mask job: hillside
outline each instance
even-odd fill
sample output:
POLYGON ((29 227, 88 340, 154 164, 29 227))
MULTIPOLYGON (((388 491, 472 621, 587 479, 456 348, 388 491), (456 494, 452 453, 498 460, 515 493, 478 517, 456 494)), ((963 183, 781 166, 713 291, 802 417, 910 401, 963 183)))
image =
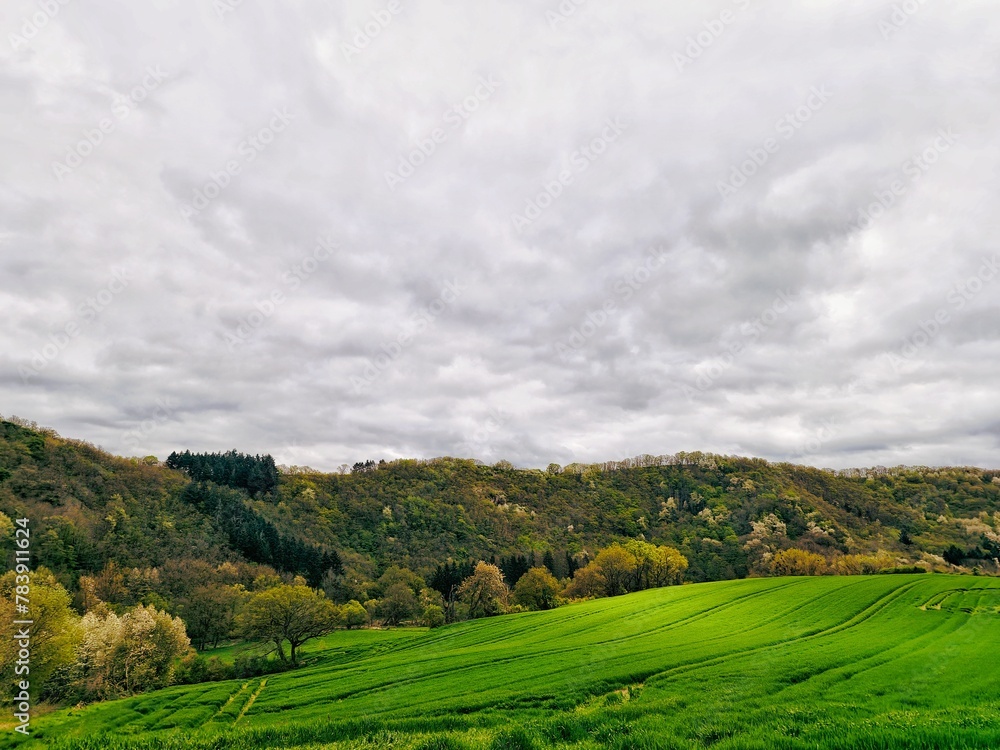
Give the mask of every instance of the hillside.
MULTIPOLYGON (((549 467, 548 471, 516 469, 503 462, 488 466, 461 459, 357 464, 351 473, 331 474, 285 468, 274 492, 251 496, 241 489, 195 487, 183 471, 169 469, 153 458, 124 459, 22 422, 0 421, 0 512, 32 519, 36 563, 51 568, 72 591, 82 574, 97 574, 113 562, 120 569, 146 570, 183 567, 183 560, 202 563, 287 561, 292 544, 304 560, 316 550, 341 554, 353 581, 374 581, 391 564, 403 565, 427 577, 448 558, 460 561, 525 554, 537 560, 550 551, 556 575, 567 576, 567 555, 579 561, 610 541, 640 537, 679 548, 689 560, 688 581, 738 578, 762 570, 770 554, 792 546, 828 557, 885 550, 897 563, 918 562, 944 570, 950 562, 994 572, 1000 549, 1000 472, 966 468, 899 468, 836 473, 755 459, 689 453, 588 466, 549 467), (237 522, 270 539, 270 558, 240 545, 231 526, 237 522)), ((306 575, 307 563, 287 566, 306 575)))
POLYGON ((281 528, 293 529, 299 518, 315 519, 303 532, 312 540, 422 570, 449 556, 462 559, 529 551, 588 552, 615 539, 639 537, 676 546, 690 559, 689 579, 695 581, 744 577, 768 550, 797 547, 825 554, 890 551, 901 559, 939 564, 949 546, 962 550, 952 561, 992 562, 1000 553, 1000 472, 966 468, 913 468, 861 470, 837 474, 808 467, 737 457, 684 453, 587 466, 550 467, 548 471, 521 470, 502 464, 484 467, 470 460, 396 461, 349 474, 294 473, 283 476, 277 504, 259 500, 255 506, 281 528))
MULTIPOLYGON (((537 747, 610 748, 992 748, 1000 744, 1000 717, 993 666, 1000 660, 1000 579, 944 575, 887 576, 754 579, 659 589, 540 612, 462 623, 435 630, 339 632, 312 646, 304 669, 263 679, 174 687, 122 701, 60 711, 38 719, 34 739, 20 747, 45 747, 60 738, 63 750, 297 747, 319 742, 330 748, 533 748, 537 747)), ((4 732, 0 746, 13 746, 12 733, 4 732)))

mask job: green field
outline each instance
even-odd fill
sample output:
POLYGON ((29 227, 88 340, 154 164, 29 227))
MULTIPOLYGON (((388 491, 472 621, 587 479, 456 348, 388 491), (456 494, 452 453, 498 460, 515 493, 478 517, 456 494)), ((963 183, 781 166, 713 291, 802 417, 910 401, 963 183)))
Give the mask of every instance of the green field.
POLYGON ((666 588, 568 606, 554 611, 513 615, 425 630, 339 632, 306 648, 307 667, 246 681, 174 687, 130 699, 53 713, 35 720, 34 740, 24 743, 5 731, 1 746, 80 748, 247 748, 270 747, 514 748, 531 747, 602 748, 1000 748, 1000 579, 949 575, 890 575, 886 576, 752 579, 666 588))

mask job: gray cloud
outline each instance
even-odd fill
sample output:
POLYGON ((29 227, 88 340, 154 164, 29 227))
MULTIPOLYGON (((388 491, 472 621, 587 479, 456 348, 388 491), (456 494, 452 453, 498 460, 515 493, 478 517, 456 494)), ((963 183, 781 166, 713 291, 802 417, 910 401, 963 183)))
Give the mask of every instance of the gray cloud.
POLYGON ((923 3, 911 14, 883 2, 785 4, 739 0, 671 8, 640 0, 611 6, 522 3, 284 4, 279 9, 235 2, 227 13, 162 0, 149 5, 67 3, 39 26, 39 4, 17 0, 0 17, 0 88, 8 105, 0 115, 0 316, 0 408, 122 453, 166 455, 172 449, 272 451, 280 461, 328 469, 372 457, 464 455, 531 466, 696 449, 837 467, 897 463, 996 465, 1000 400, 993 382, 1000 359, 1000 280, 988 269, 997 252, 1000 154, 998 111, 1000 16, 986 1, 945 8, 923 3))

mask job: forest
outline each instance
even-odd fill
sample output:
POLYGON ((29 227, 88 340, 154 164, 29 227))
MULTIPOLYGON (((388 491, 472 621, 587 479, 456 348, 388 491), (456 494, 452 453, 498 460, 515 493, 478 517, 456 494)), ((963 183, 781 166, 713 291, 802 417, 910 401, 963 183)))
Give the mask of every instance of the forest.
MULTIPOLYGON (((275 463, 270 455, 174 452, 167 459, 114 457, 99 448, 14 417, 0 421, 0 542, 12 562, 15 520, 30 522, 34 593, 48 613, 39 620, 38 642, 45 643, 43 698, 57 703, 104 699, 169 684, 254 675, 295 667, 302 644, 336 629, 443 624, 690 582, 782 575, 857 575, 891 572, 967 572, 996 575, 1000 550, 1000 472, 972 468, 878 467, 838 472, 744 457, 688 453, 534 469, 448 457, 429 460, 362 460, 333 474, 275 463), (225 644, 244 644, 239 660, 226 665, 202 653, 225 644), (139 661, 122 673, 123 653, 139 661)), ((0 608, 12 608, 13 573, 0 578, 0 608)))

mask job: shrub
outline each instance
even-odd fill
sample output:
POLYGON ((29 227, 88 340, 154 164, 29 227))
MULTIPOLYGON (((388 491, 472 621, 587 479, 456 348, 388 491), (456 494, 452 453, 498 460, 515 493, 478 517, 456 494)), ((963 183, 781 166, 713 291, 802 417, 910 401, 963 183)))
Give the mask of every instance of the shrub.
POLYGON ((445 615, 443 609, 437 605, 430 605, 423 610, 422 621, 424 625, 430 628, 435 628, 445 625, 445 615))
POLYGON ((567 586, 563 593, 565 597, 572 599, 586 598, 603 596, 608 584, 603 575, 596 565, 592 563, 581 569, 577 570, 572 580, 567 586))
POLYGON ((828 566, 825 558, 818 554, 794 548, 781 551, 773 556, 770 562, 770 568, 773 575, 782 576, 821 575, 827 572, 828 566))
POLYGON ((340 609, 340 621, 342 625, 348 628, 353 628, 360 627, 368 623, 368 613, 364 606, 356 600, 351 600, 340 609))
POLYGON ((530 569, 520 578, 515 586, 513 594, 515 602, 533 610, 547 610, 558 606, 559 582, 546 567, 535 567, 530 569))

